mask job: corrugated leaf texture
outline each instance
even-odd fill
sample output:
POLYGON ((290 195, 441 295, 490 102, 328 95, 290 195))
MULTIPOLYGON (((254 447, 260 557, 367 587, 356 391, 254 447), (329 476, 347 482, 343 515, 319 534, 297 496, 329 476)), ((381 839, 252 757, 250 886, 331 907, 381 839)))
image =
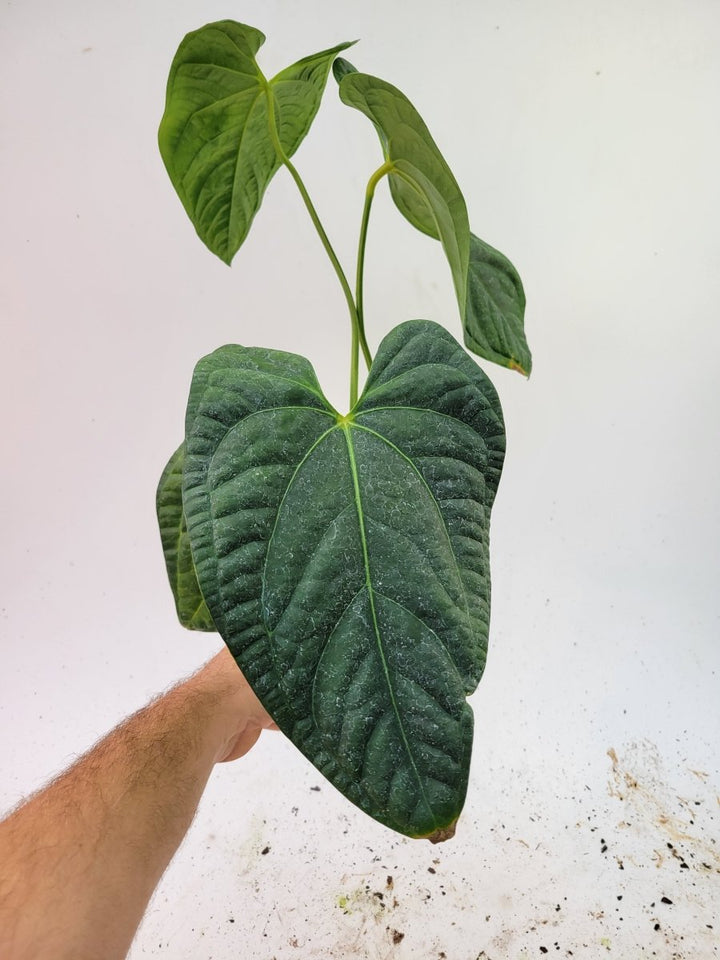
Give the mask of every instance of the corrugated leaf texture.
POLYGON ((504 458, 504 427, 498 399, 490 381, 448 332, 431 322, 412 321, 395 328, 381 344, 363 394, 351 414, 341 417, 325 400, 310 364, 301 357, 276 351, 227 345, 198 363, 187 411, 183 501, 197 578, 214 621, 248 679, 282 730, 347 797, 376 819, 405 834, 440 839, 453 829, 466 793, 473 723, 466 696, 475 689, 485 664, 490 600, 488 545, 490 513, 504 458))

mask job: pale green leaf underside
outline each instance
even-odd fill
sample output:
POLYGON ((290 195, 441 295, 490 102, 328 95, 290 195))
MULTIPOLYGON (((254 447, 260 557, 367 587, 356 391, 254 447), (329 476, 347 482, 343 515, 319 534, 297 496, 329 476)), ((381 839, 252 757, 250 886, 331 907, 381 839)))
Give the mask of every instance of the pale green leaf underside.
POLYGON ((466 346, 479 356, 530 375, 531 357, 524 333, 525 296, 519 276, 509 260, 470 232, 465 201, 452 173, 420 115, 404 94, 389 83, 358 71, 344 59, 338 57, 333 66, 342 101, 362 112, 375 124, 386 160, 393 161, 393 170, 388 175, 392 197, 399 210, 415 228, 442 243, 450 266, 462 321, 466 346))
POLYGON ((216 629, 199 587, 192 558, 182 504, 182 476, 184 457, 184 443, 171 457, 160 479, 156 497, 156 507, 166 567, 180 623, 188 629, 212 632, 216 629))
POLYGON ((361 400, 347 418, 340 417, 324 399, 310 364, 301 357, 271 351, 225 346, 197 364, 187 416, 184 503, 198 578, 213 618, 246 676, 281 728, 335 785, 371 816, 412 837, 445 830, 459 815, 466 791, 472 736, 472 714, 465 697, 475 688, 484 667, 489 615, 488 526, 505 450, 502 417, 495 391, 485 375, 446 331, 429 322, 413 321, 396 328, 381 344, 361 400))
POLYGON ((270 103, 274 105, 275 122, 282 150, 290 158, 306 135, 318 109, 334 55, 350 46, 349 42, 300 60, 267 82, 254 57, 266 38, 259 30, 233 21, 218 21, 186 35, 179 47, 169 73, 165 109, 158 133, 160 152, 171 180, 199 236, 212 252, 229 264, 248 233, 269 182, 281 163, 270 133, 270 103))

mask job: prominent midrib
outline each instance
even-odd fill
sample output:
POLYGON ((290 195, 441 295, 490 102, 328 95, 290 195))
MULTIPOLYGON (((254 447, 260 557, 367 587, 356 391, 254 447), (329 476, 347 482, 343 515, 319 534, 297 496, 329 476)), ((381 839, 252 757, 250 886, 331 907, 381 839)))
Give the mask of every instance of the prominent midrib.
POLYGON ((365 529, 365 522, 357 468, 351 434, 351 424, 346 423, 341 426, 346 440, 361 542, 366 586, 368 593, 374 632, 382 668, 399 731, 421 794, 426 807, 431 817, 435 820, 432 808, 425 791, 423 781, 414 759, 410 743, 407 737, 393 687, 377 617, 367 541, 365 529))
MULTIPOLYGON (((365 431, 387 445, 392 450, 408 464, 427 493, 445 533, 447 544, 460 588, 464 604, 464 610, 466 617, 470 619, 468 591, 453 547, 451 535, 439 504, 423 475, 413 460, 409 457, 394 443, 376 431, 357 422, 356 427, 365 431)), ((447 594, 447 589, 443 583, 443 588, 447 594)))

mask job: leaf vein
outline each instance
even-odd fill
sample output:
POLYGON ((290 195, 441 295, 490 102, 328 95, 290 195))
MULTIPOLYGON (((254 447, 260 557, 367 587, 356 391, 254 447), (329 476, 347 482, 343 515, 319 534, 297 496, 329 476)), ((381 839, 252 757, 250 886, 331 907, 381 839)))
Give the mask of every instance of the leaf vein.
POLYGON ((359 480, 349 425, 345 424, 343 428, 346 440, 353 482, 355 500, 359 523, 364 565, 366 573, 366 582, 378 651, 397 725, 422 797, 430 816, 435 820, 432 806, 426 793, 422 777, 417 766, 400 713, 384 650, 377 617, 365 530, 363 509, 359 486, 359 480))
POLYGON ((447 539, 447 543, 453 560, 453 564, 459 581, 462 587, 465 615, 469 620, 469 602, 465 585, 452 542, 452 538, 448 529, 447 524, 437 501, 427 482, 412 459, 403 452, 400 448, 385 437, 370 428, 356 423, 356 428, 363 430, 378 438, 392 449, 408 463, 416 474, 427 492, 436 510, 447 539))

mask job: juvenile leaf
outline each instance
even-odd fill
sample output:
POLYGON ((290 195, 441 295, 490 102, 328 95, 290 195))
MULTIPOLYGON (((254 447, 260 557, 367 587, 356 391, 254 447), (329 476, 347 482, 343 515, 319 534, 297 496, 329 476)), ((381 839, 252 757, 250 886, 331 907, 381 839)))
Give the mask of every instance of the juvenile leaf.
POLYGON ((523 328, 525 297, 519 276, 509 260, 470 232, 465 201, 454 177, 424 122, 412 104, 399 90, 383 80, 359 72, 347 61, 339 57, 332 66, 343 102, 358 109, 371 119, 378 132, 386 161, 393 161, 393 168, 388 175, 391 194, 398 209, 415 228, 441 242, 450 266, 463 325, 465 345, 479 356, 529 375, 532 361, 523 328))
POLYGON ((171 457, 162 475, 157 489, 156 506, 161 538, 168 576, 175 601, 178 618, 181 624, 191 630, 214 632, 216 628, 202 596, 193 564, 182 503, 182 474, 185 445, 181 445, 171 457))
POLYGON ((520 277, 511 262, 501 253, 471 234, 468 286, 468 297, 464 327, 464 340, 467 348, 479 355, 529 376, 532 368, 532 358, 524 333, 525 295, 520 277))
POLYGON ((450 266, 461 315, 465 313, 470 235, 466 205, 458 184, 420 115, 404 94, 392 85, 378 78, 358 72, 345 60, 338 60, 334 67, 342 101, 364 113, 374 124, 379 135, 386 161, 392 161, 393 167, 388 175, 392 196, 398 208, 414 227, 441 242, 450 266))
POLYGON ((504 456, 503 420, 497 396, 487 377, 444 329, 426 321, 412 321, 394 329, 380 346, 363 395, 351 413, 343 418, 325 401, 309 362, 292 354, 225 346, 197 364, 186 419, 185 508, 197 575, 215 623, 256 692, 283 731, 344 794, 374 818, 405 834, 439 839, 450 835, 465 798, 472 739, 472 712, 466 700, 484 670, 490 598, 487 528, 504 456))
POLYGON ((259 30, 233 21, 218 21, 188 34, 181 42, 170 69, 164 114, 159 127, 159 146, 168 174, 202 241, 228 265, 246 237, 269 182, 281 163, 271 132, 271 123, 275 123, 282 150, 290 158, 306 135, 318 109, 330 67, 337 52, 351 45, 344 43, 301 60, 267 81, 254 58, 266 38, 259 30))

